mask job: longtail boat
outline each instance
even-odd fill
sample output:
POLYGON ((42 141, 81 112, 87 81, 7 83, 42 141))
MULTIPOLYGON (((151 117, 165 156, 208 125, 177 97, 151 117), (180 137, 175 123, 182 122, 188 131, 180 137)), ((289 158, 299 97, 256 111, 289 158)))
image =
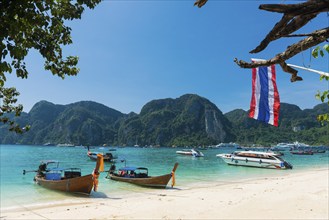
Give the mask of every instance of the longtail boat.
POLYGON ((37 172, 33 180, 39 185, 48 189, 61 191, 73 193, 79 193, 90 194, 93 187, 95 192, 97 190, 99 173, 101 171, 103 171, 103 166, 104 166, 101 155, 99 155, 97 160, 95 169, 92 173, 87 175, 81 176, 81 168, 59 168, 59 162, 54 160, 41 161, 38 170, 31 171, 27 171, 23 170, 23 174, 30 172, 37 172))
POLYGON ((110 169, 106 178, 118 181, 130 183, 146 187, 162 188, 166 188, 167 185, 171 178, 172 178, 172 188, 175 184, 175 172, 178 166, 178 163, 175 163, 174 167, 170 173, 164 175, 156 176, 149 176, 148 173, 148 168, 142 167, 124 167, 117 170, 115 170, 115 165, 112 165, 110 169))

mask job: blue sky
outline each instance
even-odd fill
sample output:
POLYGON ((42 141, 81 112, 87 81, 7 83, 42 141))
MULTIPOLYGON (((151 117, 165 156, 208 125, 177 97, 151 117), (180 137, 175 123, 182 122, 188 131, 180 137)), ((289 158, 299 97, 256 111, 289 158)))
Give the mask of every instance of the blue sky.
MULTIPOLYGON (((144 104, 154 99, 177 98, 185 94, 197 94, 210 100, 224 113, 237 109, 249 110, 251 94, 251 70, 238 67, 233 61, 235 57, 247 61, 253 58, 268 59, 285 50, 287 46, 303 38, 285 38, 272 43, 264 51, 257 54, 249 54, 250 50, 254 49, 283 15, 259 10, 258 6, 265 3, 296 3, 296 1, 238 1, 210 0, 201 9, 193 6, 194 0, 161 1, 157 0, 116 1, 104 0, 93 10, 87 9, 80 20, 66 22, 72 29, 73 44, 64 47, 64 55, 78 55, 80 72, 77 76, 67 77, 63 80, 44 70, 42 57, 34 51, 30 51, 26 61, 30 74, 28 79, 16 78, 14 74, 7 78, 7 86, 15 86, 21 94, 18 99, 18 103, 23 104, 26 113, 40 100, 46 100, 56 104, 67 104, 85 100, 98 102, 124 113, 134 112, 139 113, 144 104)), ((290 74, 285 73, 277 66, 277 81, 281 102, 296 104, 302 109, 310 108, 322 102, 315 99, 316 91, 328 89, 328 82, 319 80, 318 74, 300 70, 299 74, 305 81, 290 83, 290 74)), ((301 54, 291 59, 287 63, 308 67, 328 72, 329 68, 328 55, 319 59, 311 58, 309 49, 301 54)), ((297 33, 305 33, 329 26, 328 15, 324 13, 297 33)))

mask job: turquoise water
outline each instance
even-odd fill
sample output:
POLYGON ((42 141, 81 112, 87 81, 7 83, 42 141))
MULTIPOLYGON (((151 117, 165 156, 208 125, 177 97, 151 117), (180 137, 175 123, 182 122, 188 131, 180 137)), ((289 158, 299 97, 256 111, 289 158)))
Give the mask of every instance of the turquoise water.
MULTIPOLYGON (((196 187, 201 184, 214 183, 219 184, 256 177, 279 175, 284 175, 288 172, 297 172, 301 170, 307 169, 328 167, 329 157, 329 151, 323 154, 307 155, 293 155, 287 152, 282 157, 294 166, 294 170, 275 170, 228 166, 221 159, 216 157, 216 154, 233 152, 235 148, 225 148, 201 150, 206 157, 200 158, 194 158, 189 156, 179 155, 175 153, 179 148, 140 148, 126 147, 124 148, 118 148, 114 153, 120 158, 125 158, 127 162, 127 166, 140 166, 149 167, 149 175, 159 175, 170 173, 173 167, 175 162, 180 163, 176 172, 176 184, 175 188, 184 190, 189 187, 196 187)), ((69 199, 73 197, 81 197, 81 195, 76 195, 58 192, 45 189, 37 185, 33 182, 34 172, 23 175, 23 170, 36 170, 41 160, 59 160, 61 167, 77 167, 82 169, 82 176, 92 172, 96 162, 91 160, 86 156, 87 150, 82 147, 60 147, 16 145, 0 145, 1 167, 1 179, 0 184, 1 204, 1 208, 31 204, 60 201, 64 199, 69 199)), ((96 198, 133 196, 134 193, 143 192, 147 192, 154 189, 140 187, 125 183, 105 179, 106 173, 101 173, 100 178, 98 192, 93 192, 89 197, 96 198)), ((91 151, 108 152, 108 148, 96 148, 91 151)), ((110 165, 105 162, 105 170, 108 170, 110 165)), ((117 167, 124 166, 124 163, 118 162, 117 167)))

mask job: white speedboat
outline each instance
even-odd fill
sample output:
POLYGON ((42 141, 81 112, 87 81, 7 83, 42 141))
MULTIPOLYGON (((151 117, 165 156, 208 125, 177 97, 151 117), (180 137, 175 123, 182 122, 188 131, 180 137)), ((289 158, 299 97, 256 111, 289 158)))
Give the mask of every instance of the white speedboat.
POLYGON ((231 165, 242 166, 255 167, 262 168, 283 169, 292 169, 293 166, 278 156, 277 154, 269 152, 249 151, 236 151, 230 154, 218 154, 215 156, 222 158, 227 164, 231 165))
POLYGON ((198 150, 194 149, 189 149, 191 150, 186 150, 176 151, 177 154, 186 155, 196 157, 204 157, 204 154, 198 150))
POLYGON ((275 146, 270 148, 272 149, 270 150, 277 151, 288 151, 292 149, 295 145, 291 143, 279 143, 275 146))

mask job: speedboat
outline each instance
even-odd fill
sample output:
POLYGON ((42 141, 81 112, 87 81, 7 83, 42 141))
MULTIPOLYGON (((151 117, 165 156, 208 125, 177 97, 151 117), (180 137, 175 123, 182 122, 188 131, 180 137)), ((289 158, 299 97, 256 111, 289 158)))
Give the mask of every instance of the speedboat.
POLYGON ((216 157, 220 157, 222 159, 229 165, 243 166, 254 167, 262 168, 283 169, 292 169, 293 167, 292 165, 281 158, 276 154, 271 152, 249 151, 236 151, 230 154, 217 154, 216 157))
POLYGON ((293 148, 295 147, 295 145, 291 143, 278 143, 278 144, 270 149, 273 151, 288 151, 293 148))
POLYGON ((186 150, 176 151, 177 154, 186 155, 196 157, 204 157, 204 155, 201 151, 194 149, 189 149, 191 150, 186 150))

